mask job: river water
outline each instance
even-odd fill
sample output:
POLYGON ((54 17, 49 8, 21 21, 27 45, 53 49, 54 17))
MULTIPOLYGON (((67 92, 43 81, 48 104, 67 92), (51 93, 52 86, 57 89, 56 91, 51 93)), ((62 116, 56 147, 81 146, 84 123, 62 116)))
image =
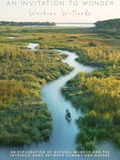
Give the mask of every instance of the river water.
POLYGON ((16 37, 12 36, 7 37, 10 39, 14 39, 16 37))
POLYGON ((93 23, 56 23, 56 26, 61 27, 87 27, 87 28, 91 27, 95 27, 95 24, 93 23))
MULTIPOLYGON (((74 153, 76 149, 75 137, 78 132, 78 130, 75 120, 79 117, 81 113, 75 110, 70 101, 65 99, 61 94, 61 89, 65 84, 68 80, 72 79, 78 72, 91 72, 96 69, 94 68, 89 66, 85 66, 76 62, 75 60, 78 56, 74 53, 72 53, 65 51, 59 51, 63 54, 68 54, 67 58, 63 60, 63 62, 69 64, 69 65, 74 67, 74 69, 70 74, 63 76, 62 76, 56 80, 45 85, 41 90, 42 100, 47 104, 48 108, 52 115, 53 123, 53 131, 51 136, 48 142, 40 143, 34 143, 30 146, 26 145, 22 147, 1 147, 0 150, 0 158, 3 157, 0 160, 19 160, 23 159, 28 160, 39 160, 43 159, 52 160, 66 160, 70 159, 75 160, 75 159, 84 160, 104 160, 119 160, 120 155, 118 150, 114 150, 116 149, 111 145, 107 143, 100 144, 97 148, 98 151, 110 151, 111 153, 111 157, 106 157, 108 158, 102 157, 88 157, 90 158, 83 157, 83 154, 77 155, 77 157, 75 157, 76 154, 74 153), (66 109, 69 109, 71 113, 72 117, 72 121, 69 123, 65 118, 65 113, 66 109), (15 156, 9 154, 12 152, 17 153, 21 152, 23 155, 23 157, 15 156), (37 152, 34 155, 33 152, 37 152)), ((35 47, 33 49, 37 46, 33 44, 29 44, 29 48, 35 47)))
POLYGON ((36 43, 28 43, 30 44, 26 47, 34 51, 36 51, 36 47, 40 44, 36 43))

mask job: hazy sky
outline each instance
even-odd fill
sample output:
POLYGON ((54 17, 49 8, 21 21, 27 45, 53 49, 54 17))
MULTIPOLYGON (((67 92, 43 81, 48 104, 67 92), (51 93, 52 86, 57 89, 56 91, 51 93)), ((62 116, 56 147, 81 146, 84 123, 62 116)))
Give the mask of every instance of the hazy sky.
POLYGON ((62 22, 95 22, 99 20, 111 19, 116 18, 120 18, 120 0, 0 0, 0 21, 39 21, 62 22))

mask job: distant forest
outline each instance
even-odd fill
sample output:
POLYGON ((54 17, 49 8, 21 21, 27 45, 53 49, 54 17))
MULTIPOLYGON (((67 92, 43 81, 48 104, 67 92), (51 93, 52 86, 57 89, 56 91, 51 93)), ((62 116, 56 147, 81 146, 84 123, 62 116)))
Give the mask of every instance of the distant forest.
POLYGON ((53 26, 57 25, 53 22, 21 22, 7 21, 0 21, 0 26, 7 26, 5 25, 14 26, 27 26, 32 25, 45 26, 53 26))
MULTIPOLYGON (((21 22, 7 21, 0 21, 0 26, 4 26, 8 25, 9 26, 28 26, 32 25, 45 26, 56 26, 56 23, 54 22, 21 22)), ((97 21, 95 24, 97 28, 106 29, 119 29, 120 23, 120 18, 118 19, 113 19, 101 21, 97 21)))
POLYGON ((95 23, 96 27, 99 28, 103 28, 114 29, 112 28, 117 29, 118 28, 119 30, 120 24, 120 18, 118 19, 112 19, 103 21, 99 21, 95 23))

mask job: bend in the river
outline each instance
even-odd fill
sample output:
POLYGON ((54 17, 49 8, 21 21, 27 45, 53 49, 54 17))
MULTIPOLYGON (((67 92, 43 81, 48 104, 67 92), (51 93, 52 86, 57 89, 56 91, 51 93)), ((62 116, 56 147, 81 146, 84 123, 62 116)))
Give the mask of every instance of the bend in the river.
MULTIPOLYGON (((37 143, 35 143, 29 146, 19 147, 9 147, 1 148, 0 153, 1 158, 2 156, 2 160, 13 160, 13 158, 9 156, 10 151, 39 151, 51 152, 52 153, 55 151, 68 151, 68 152, 76 150, 76 146, 75 139, 77 132, 78 134, 78 130, 75 120, 79 117, 81 113, 77 111, 76 110, 72 105, 70 101, 65 99, 62 95, 61 93, 61 89, 65 84, 68 80, 72 79, 79 72, 91 72, 97 68, 94 68, 89 66, 85 66, 75 61, 77 57, 76 53, 72 53, 67 51, 58 51, 63 54, 67 54, 68 56, 67 58, 63 60, 63 62, 69 64, 69 65, 74 67, 74 70, 67 75, 63 76, 62 76, 56 80, 47 84, 41 89, 41 93, 42 99, 47 105, 48 106, 48 110, 51 112, 53 120, 53 131, 49 141, 47 142, 35 144, 37 143), (69 122, 65 119, 65 113, 66 109, 69 109, 71 113, 72 117, 72 119, 71 123, 67 123, 69 122)), ((67 156, 59 157, 41 157, 38 156, 34 157, 25 157, 25 160, 38 160, 42 159, 55 160, 62 160, 73 159, 86 160, 82 157, 71 157, 67 156)), ((115 151, 114 148, 109 145, 108 146, 108 150, 110 149, 112 153, 111 157, 105 158, 103 159, 106 160, 111 160, 115 157, 115 153, 118 157, 119 156, 117 160, 119 159, 120 155, 119 153, 118 155, 118 151, 115 151)), ((39 44, 30 43, 28 47, 32 49, 33 50, 35 50, 35 47, 39 44)), ((99 157, 92 157, 91 159, 87 158, 87 160, 103 160, 99 157)), ((19 160, 22 158, 18 157, 14 157, 15 160, 19 160)), ((106 148, 102 147, 106 145, 104 145, 100 148, 99 146, 99 150, 103 149, 105 150, 106 148)))

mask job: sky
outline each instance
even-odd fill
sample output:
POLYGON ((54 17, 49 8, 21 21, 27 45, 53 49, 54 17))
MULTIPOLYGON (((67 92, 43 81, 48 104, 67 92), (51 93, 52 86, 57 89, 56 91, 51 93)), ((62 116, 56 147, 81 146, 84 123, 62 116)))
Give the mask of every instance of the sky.
POLYGON ((76 23, 74 22, 81 23, 93 23, 100 20, 105 20, 109 19, 120 18, 120 0, 0 0, 0 21, 20 21, 18 22, 26 21, 35 22, 37 21, 42 22, 46 22, 46 21, 58 23, 59 22, 67 22, 65 23, 71 22, 76 23))

